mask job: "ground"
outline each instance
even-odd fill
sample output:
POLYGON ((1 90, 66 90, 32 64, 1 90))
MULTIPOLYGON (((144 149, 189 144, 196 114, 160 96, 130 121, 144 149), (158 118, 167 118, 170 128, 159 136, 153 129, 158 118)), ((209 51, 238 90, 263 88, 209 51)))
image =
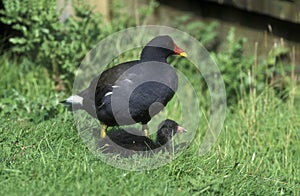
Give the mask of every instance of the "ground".
POLYGON ((56 117, 37 124, 19 121, 18 119, 1 119, 1 132, 0 136, 1 146, 0 195, 20 195, 25 193, 29 195, 54 194, 61 195, 65 194, 74 195, 106 194, 111 195, 119 194, 128 195, 142 194, 146 195, 201 194, 223 194, 227 195, 238 194, 272 195, 277 194, 298 195, 300 191, 299 159, 300 145, 299 141, 300 120, 300 110, 291 110, 288 104, 281 101, 270 102, 263 111, 263 105, 258 97, 256 108, 255 120, 251 118, 251 112, 238 107, 228 111, 225 124, 216 144, 210 152, 202 156, 198 154, 197 137, 189 148, 175 160, 164 166, 153 170, 135 172, 118 169, 106 164, 94 156, 85 146, 73 124, 73 119, 71 114, 67 112, 56 117))

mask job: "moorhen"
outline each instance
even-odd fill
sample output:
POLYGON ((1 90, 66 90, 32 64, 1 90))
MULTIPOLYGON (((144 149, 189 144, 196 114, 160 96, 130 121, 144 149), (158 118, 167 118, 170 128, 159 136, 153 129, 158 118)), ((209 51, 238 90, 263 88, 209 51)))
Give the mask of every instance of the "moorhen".
POLYGON ((172 148, 172 138, 175 134, 185 132, 187 131, 184 128, 178 125, 178 123, 169 119, 165 119, 167 120, 162 121, 158 127, 156 142, 147 137, 138 135, 139 131, 133 128, 126 131, 120 128, 113 130, 109 131, 107 134, 108 137, 103 140, 100 140, 97 147, 104 153, 110 153, 117 152, 124 155, 131 154, 135 151, 141 151, 160 150, 160 146, 167 150, 167 152, 170 152, 172 148))
POLYGON ((129 125, 137 123, 142 123, 142 128, 146 136, 148 136, 148 128, 147 124, 155 114, 159 113, 167 103, 171 100, 174 95, 178 85, 178 78, 176 72, 167 62, 167 57, 174 55, 187 56, 183 50, 177 46, 170 36, 162 35, 154 38, 144 47, 141 53, 140 60, 131 61, 119 64, 111 68, 106 70, 100 75, 92 80, 89 87, 76 95, 74 95, 62 102, 66 105, 72 106, 73 110, 83 109, 91 115, 99 120, 101 124, 101 138, 105 138, 107 126, 114 126, 129 125))

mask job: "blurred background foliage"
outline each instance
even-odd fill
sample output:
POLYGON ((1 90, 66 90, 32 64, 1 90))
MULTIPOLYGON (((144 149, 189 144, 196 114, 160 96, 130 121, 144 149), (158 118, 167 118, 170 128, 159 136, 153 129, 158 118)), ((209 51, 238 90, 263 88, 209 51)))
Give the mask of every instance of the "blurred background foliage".
MULTIPOLYGON (((158 5, 154 0, 145 6, 140 6, 137 17, 133 18, 131 14, 123 9, 125 5, 119 1, 112 1, 111 10, 111 18, 109 22, 105 22, 102 16, 98 13, 93 11, 92 7, 79 0, 74 5, 74 15, 61 19, 62 10, 58 9, 56 0, 4 0, 2 8, 0 19, 6 30, 4 35, 1 39, 2 45, 0 71, 6 74, 0 78, 0 117, 18 118, 38 122, 52 117, 64 111, 62 107, 58 105, 59 101, 70 94, 75 72, 86 53, 92 49, 94 45, 110 34, 129 27, 146 24, 158 5)), ((264 59, 257 59, 257 54, 244 55, 244 45, 248 43, 246 38, 236 36, 234 27, 228 32, 227 41, 227 50, 221 51, 217 50, 220 41, 218 37, 217 22, 206 23, 199 21, 192 20, 192 16, 187 14, 177 17, 171 25, 190 34, 200 41, 209 51, 212 57, 219 67, 225 82, 229 106, 233 105, 250 93, 251 88, 255 88, 258 94, 267 88, 277 89, 277 95, 284 99, 283 92, 290 88, 290 79, 286 76, 284 67, 291 67, 289 62, 284 61, 290 51, 286 48, 278 46, 270 51, 268 57, 264 59), (280 80, 280 86, 276 84, 275 74, 280 80)), ((179 62, 187 66, 177 68, 188 76, 196 87, 199 94, 208 99, 209 95, 204 81, 199 77, 194 65, 186 59, 171 58, 171 64, 179 62)), ((122 59, 126 60, 126 55, 133 56, 129 54, 123 54, 122 59)))

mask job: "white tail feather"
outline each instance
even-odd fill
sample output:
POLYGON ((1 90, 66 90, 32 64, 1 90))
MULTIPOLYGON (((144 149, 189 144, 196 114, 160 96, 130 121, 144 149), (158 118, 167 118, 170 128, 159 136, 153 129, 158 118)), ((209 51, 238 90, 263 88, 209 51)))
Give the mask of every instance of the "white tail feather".
POLYGON ((73 95, 68 98, 66 100, 67 103, 76 104, 82 105, 83 103, 83 98, 77 95, 73 95))

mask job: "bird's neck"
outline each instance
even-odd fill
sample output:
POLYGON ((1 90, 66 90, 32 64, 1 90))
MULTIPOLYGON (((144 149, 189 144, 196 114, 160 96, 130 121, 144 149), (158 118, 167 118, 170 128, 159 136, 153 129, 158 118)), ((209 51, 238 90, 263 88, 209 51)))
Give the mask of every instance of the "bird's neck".
POLYGON ((159 147, 164 145, 166 144, 169 144, 170 143, 172 138, 170 137, 172 136, 163 136, 157 135, 156 142, 155 141, 156 145, 157 146, 159 147))
POLYGON ((149 61, 156 61, 160 62, 167 63, 167 57, 169 56, 159 50, 159 48, 153 47, 145 47, 142 52, 141 55, 140 59, 142 62, 149 61))
POLYGON ((155 143, 157 149, 158 148, 163 147, 162 149, 166 150, 167 152, 171 152, 172 145, 172 141, 171 139, 173 138, 169 137, 164 137, 158 138, 157 136, 157 139, 155 143))

